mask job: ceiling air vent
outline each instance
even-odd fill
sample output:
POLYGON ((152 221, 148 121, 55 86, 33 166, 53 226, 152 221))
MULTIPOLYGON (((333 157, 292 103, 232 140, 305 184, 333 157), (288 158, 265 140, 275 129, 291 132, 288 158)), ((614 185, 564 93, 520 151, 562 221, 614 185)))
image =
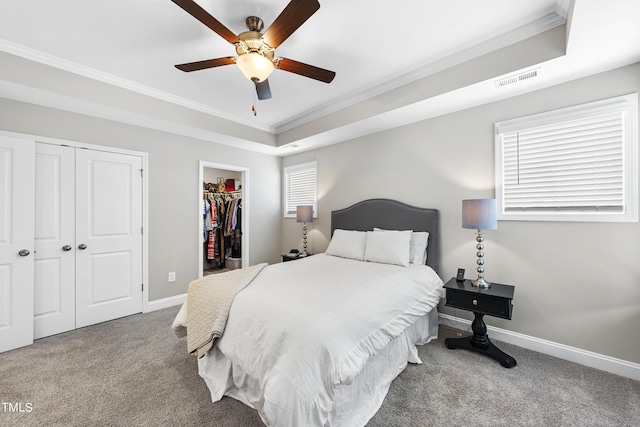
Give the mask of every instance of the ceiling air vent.
POLYGON ((514 84, 539 76, 540 73, 540 69, 536 69, 528 71, 522 73, 495 81, 496 88, 499 88, 510 85, 514 84))

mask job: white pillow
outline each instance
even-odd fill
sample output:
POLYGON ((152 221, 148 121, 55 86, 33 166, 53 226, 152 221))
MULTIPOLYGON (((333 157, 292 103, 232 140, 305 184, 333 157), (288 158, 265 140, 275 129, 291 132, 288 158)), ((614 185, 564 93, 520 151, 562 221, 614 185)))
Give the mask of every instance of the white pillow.
POLYGON ((366 240, 366 232, 360 231, 336 229, 325 254, 334 256, 353 259, 363 261, 364 257, 366 240))
POLYGON ((427 252, 429 233, 427 232, 412 232, 410 248, 411 254, 411 264, 426 264, 427 258, 427 252))
POLYGON ((369 231, 366 235, 366 245, 364 257, 365 261, 375 262, 389 264, 394 264, 408 267, 410 263, 410 249, 411 231, 389 231, 382 233, 381 232, 369 231))
MULTIPOLYGON (((412 230, 410 245, 410 264, 426 264, 427 258, 427 251, 429 232, 413 232, 412 230)), ((374 231, 395 231, 393 230, 386 230, 378 228, 374 228, 374 231)))

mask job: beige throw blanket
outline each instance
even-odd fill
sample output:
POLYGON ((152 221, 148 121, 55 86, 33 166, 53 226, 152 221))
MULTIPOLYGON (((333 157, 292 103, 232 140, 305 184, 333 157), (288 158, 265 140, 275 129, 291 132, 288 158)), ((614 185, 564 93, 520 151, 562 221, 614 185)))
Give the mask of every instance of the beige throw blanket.
POLYGON ((267 264, 261 263, 250 267, 207 276, 189 283, 187 299, 174 320, 172 328, 179 337, 187 336, 188 353, 196 352, 199 358, 205 355, 222 335, 224 331, 232 303, 237 293, 249 284, 267 264))

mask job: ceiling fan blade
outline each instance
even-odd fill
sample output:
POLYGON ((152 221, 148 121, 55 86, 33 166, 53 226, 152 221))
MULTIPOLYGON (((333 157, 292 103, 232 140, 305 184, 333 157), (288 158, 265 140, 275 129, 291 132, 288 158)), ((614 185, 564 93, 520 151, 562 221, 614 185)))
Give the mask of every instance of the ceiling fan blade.
POLYGON ((238 41, 238 37, 225 26, 192 0, 171 0, 177 5, 230 43, 234 44, 238 41))
POLYGON ((221 66, 235 64, 235 57, 223 57, 214 59, 200 61, 188 63, 175 65, 175 67, 185 72, 189 72, 221 66))
POLYGON ((261 82, 255 81, 256 90, 258 99, 261 100, 271 99, 272 97, 270 87, 268 80, 269 79, 265 79, 265 80, 261 82))
POLYGON ((292 0, 285 8, 263 35, 263 39, 271 48, 276 48, 283 42, 305 22, 310 17, 319 9, 320 5, 317 0, 292 0))
POLYGON ((286 58, 280 58, 277 64, 277 68, 279 69, 297 74, 327 83, 330 83, 334 78, 336 74, 335 72, 310 65, 286 58))

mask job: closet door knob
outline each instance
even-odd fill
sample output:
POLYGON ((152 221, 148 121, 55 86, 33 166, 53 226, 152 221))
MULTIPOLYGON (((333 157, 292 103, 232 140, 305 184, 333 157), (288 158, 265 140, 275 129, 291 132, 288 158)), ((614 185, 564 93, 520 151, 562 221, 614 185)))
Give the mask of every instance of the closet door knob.
POLYGON ((30 251, 26 249, 25 249, 18 251, 19 256, 20 256, 24 257, 29 255, 30 253, 30 251))
POLYGON ((85 244, 81 244, 77 247, 81 250, 83 250, 87 248, 87 245, 85 244))
POLYGON ((62 247, 63 252, 64 251, 68 251, 72 249, 73 248, 69 245, 66 245, 62 247))

